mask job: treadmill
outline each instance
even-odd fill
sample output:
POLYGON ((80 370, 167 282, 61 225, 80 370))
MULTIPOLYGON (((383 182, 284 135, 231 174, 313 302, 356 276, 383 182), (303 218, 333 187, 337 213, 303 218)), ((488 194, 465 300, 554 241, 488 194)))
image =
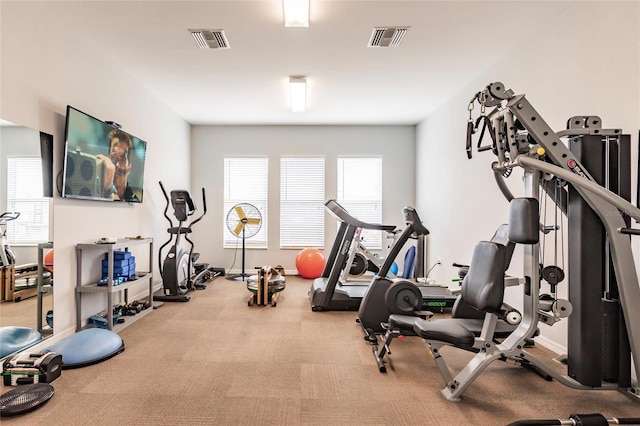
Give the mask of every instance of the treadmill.
POLYGON ((321 276, 313 281, 310 292, 310 298, 312 311, 347 310, 357 311, 361 301, 369 287, 370 282, 340 282, 340 276, 343 269, 347 267, 346 263, 353 240, 358 228, 384 231, 389 232, 395 230, 395 225, 372 224, 361 221, 352 216, 334 199, 329 199, 325 204, 326 211, 338 220, 340 224, 338 232, 321 276))
MULTIPOLYGON (((396 226, 365 223, 352 216, 338 203, 332 198, 325 203, 326 210, 341 223, 331 251, 321 277, 314 279, 309 293, 312 311, 331 311, 342 310, 357 311, 365 294, 369 290, 370 283, 356 282, 340 282, 340 276, 343 268, 348 267, 345 263, 348 257, 350 245, 358 228, 377 230, 389 232, 394 230, 396 226)), ((433 310, 437 309, 452 308, 457 296, 450 293, 446 287, 435 285, 417 284, 423 295, 423 309, 433 310)), ((415 213, 411 220, 407 220, 407 226, 400 237, 395 243, 387 258, 391 261, 396 258, 402 248, 410 237, 427 236, 429 232, 423 225, 415 213)))

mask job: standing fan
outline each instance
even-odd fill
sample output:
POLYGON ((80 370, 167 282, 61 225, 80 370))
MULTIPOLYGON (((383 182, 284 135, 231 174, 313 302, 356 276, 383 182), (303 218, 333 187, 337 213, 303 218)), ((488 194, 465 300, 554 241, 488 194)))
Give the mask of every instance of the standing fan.
POLYGON ((254 236, 258 233, 261 228, 262 219, 260 211, 254 205, 246 203, 240 203, 232 207, 227 214, 226 220, 226 224, 229 231, 238 238, 242 238, 242 271, 241 275, 235 278, 243 281, 247 275, 245 273, 245 240, 254 236))

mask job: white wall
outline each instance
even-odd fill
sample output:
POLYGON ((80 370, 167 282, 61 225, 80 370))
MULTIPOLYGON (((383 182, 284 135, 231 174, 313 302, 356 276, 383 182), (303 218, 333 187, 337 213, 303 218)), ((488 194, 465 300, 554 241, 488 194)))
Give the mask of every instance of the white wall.
MULTIPOLYGON (((131 206, 124 204, 54 198, 55 290, 54 321, 57 334, 72 331, 75 327, 75 311, 74 292, 76 271, 75 244, 92 242, 103 236, 123 237, 140 235, 153 237, 158 241, 163 239, 165 227, 161 214, 164 202, 157 183, 161 179, 170 186, 189 186, 190 126, 151 95, 123 69, 117 58, 117 52, 96 51, 78 34, 60 22, 54 9, 45 2, 2 2, 0 6, 1 22, 0 117, 4 119, 54 135, 54 169, 56 173, 62 170, 62 154, 64 146, 64 123, 67 103, 100 119, 118 121, 125 130, 147 141, 148 146, 143 203, 131 206)), ((88 303, 85 310, 88 314, 106 308, 106 300, 96 296, 95 303, 88 303)))
MULTIPOLYGON (((606 128, 621 128, 632 135, 632 157, 633 177, 637 172, 638 129, 640 125, 640 35, 638 23, 640 18, 639 2, 575 2, 563 13, 538 31, 537 35, 513 51, 505 53, 505 57, 489 69, 483 71, 453 98, 419 125, 417 131, 417 206, 426 216, 425 222, 431 227, 431 259, 443 258, 443 268, 434 270, 434 276, 446 281, 457 274, 450 262, 467 262, 477 241, 490 238, 498 225, 507 219, 507 203, 495 184, 490 166, 495 157, 489 153, 475 153, 472 161, 467 160, 464 150, 468 102, 473 95, 491 82, 500 81, 517 93, 523 93, 552 128, 559 130, 565 129, 567 119, 574 115, 600 115, 606 128)), ((566 347, 566 322, 550 328, 542 325, 542 335, 559 348, 566 347)), ((521 172, 507 179, 515 195, 522 194, 521 172)), ((499 38, 476 44, 474 48, 487 48, 490 41, 492 49, 500 48, 499 38)), ((510 272, 521 275, 521 262, 516 254, 510 272)), ((520 296, 516 289, 509 289, 509 302, 520 296)), ((635 242, 637 264, 640 263, 640 241, 635 242)), ((566 279, 560 291, 566 292, 566 279)), ((505 25, 503 36, 511 30, 505 25)), ((473 117, 479 113, 477 105, 473 117)))
MULTIPOLYGON (((255 266, 280 264, 288 270, 295 270, 295 258, 299 250, 279 250, 279 179, 280 155, 323 155, 325 159, 325 199, 336 198, 337 155, 357 156, 378 155, 383 156, 383 223, 403 227, 402 207, 414 204, 415 187, 414 180, 415 126, 193 126, 192 131, 192 187, 198 201, 200 188, 205 187, 207 193, 208 215, 194 229, 194 241, 203 261, 228 269, 232 265, 234 249, 222 249, 223 232, 228 232, 223 225, 226 213, 223 209, 223 160, 225 156, 262 155, 269 157, 269 246, 267 250, 247 249, 246 265, 247 271, 255 266)), ((337 231, 336 222, 325 214, 325 257, 329 252, 337 231)), ((240 269, 240 253, 234 268, 240 269)))

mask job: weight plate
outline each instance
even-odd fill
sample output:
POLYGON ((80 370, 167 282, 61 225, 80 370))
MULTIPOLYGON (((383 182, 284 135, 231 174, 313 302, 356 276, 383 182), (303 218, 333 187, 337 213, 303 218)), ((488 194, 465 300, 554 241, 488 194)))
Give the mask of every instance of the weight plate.
POLYGON ((366 271, 368 266, 367 261, 362 254, 356 253, 354 257, 353 261, 350 267, 349 274, 353 276, 359 276, 363 275, 366 271))
POLYGON ((541 273, 542 277, 546 281, 551 285, 555 285, 563 281, 565 277, 564 271, 560 268, 554 265, 544 267, 541 273))
POLYGON ((416 285, 407 281, 397 281, 388 288, 385 295, 385 303, 389 312, 393 314, 409 314, 421 308, 422 306, 422 294, 416 285))
POLYGON ((555 301, 552 307, 553 312, 560 318, 566 318, 570 316, 573 310, 572 305, 568 300, 559 299, 555 301))

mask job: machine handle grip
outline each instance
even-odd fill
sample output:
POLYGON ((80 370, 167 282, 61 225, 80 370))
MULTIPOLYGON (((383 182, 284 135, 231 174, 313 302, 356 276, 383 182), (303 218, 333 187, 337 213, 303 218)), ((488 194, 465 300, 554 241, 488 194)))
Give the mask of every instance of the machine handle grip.
POLYGON ((203 211, 202 215, 190 223, 190 227, 199 222, 205 215, 207 211, 206 203, 206 199, 205 190, 203 186, 202 190, 203 210, 203 211))
POLYGON ((622 228, 618 229, 618 232, 622 234, 633 235, 640 235, 640 229, 628 228, 622 228))
POLYGON ((202 190, 202 194, 203 206, 204 213, 206 213, 207 209, 206 200, 205 189, 203 186, 202 190))
POLYGON ((165 218, 167 219, 170 225, 170 227, 173 227, 173 223, 171 219, 168 215, 167 213, 169 206, 169 198, 167 193, 161 181, 159 181, 159 185, 165 198, 166 202, 165 208, 163 213, 165 218))
POLYGON ((472 136, 474 132, 474 124, 471 120, 467 122, 466 144, 466 151, 468 159, 472 159, 472 136))

